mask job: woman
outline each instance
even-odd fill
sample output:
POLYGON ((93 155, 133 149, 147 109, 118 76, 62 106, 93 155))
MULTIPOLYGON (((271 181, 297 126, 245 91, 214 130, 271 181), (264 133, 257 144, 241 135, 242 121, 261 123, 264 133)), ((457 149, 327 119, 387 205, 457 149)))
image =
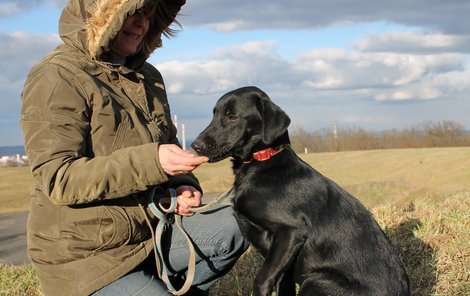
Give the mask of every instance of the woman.
MULTIPOLYGON (((191 216, 190 208, 201 205, 201 189, 196 178, 190 172, 208 160, 183 151, 179 146, 171 117, 163 80, 159 72, 145 60, 161 43, 161 34, 170 35, 175 33, 169 28, 185 0, 70 0, 59 20, 59 32, 63 43, 31 70, 23 90, 22 123, 26 148, 35 182, 28 222, 28 254, 35 267, 44 295, 169 295, 161 281, 154 278, 153 242, 146 212, 150 193, 155 186, 176 189, 178 195, 176 212, 184 217, 184 226, 197 246, 198 253, 195 277, 189 295, 204 295, 212 284, 230 269, 246 248, 246 242, 241 236, 229 207, 221 208, 206 215, 198 214, 191 216)), ((183 281, 188 259, 186 241, 179 231, 169 229, 165 237, 167 263, 175 283, 183 281)))

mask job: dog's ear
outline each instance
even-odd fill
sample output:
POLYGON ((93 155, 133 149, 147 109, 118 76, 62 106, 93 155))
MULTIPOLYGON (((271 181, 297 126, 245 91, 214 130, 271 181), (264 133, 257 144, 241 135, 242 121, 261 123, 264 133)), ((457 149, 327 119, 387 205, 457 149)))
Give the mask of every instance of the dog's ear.
POLYGON ((272 102, 266 94, 264 94, 261 99, 262 106, 261 110, 262 110, 261 114, 263 123, 262 132, 262 141, 266 144, 271 144, 276 139, 282 135, 286 132, 291 121, 287 114, 279 107, 272 102))

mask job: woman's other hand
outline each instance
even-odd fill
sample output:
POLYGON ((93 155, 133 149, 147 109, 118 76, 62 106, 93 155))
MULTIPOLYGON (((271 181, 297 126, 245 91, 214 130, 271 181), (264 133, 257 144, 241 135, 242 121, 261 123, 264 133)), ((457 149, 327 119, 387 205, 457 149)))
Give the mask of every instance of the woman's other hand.
POLYGON ((191 186, 180 186, 176 188, 177 196, 177 205, 175 213, 184 216, 190 216, 195 214, 189 211, 190 208, 199 207, 202 202, 202 193, 195 188, 191 186))

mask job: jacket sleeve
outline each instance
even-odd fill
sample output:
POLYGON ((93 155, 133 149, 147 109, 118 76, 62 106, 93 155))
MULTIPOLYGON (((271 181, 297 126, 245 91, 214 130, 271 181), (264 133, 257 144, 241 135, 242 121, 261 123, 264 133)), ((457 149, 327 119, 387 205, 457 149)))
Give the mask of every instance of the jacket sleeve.
MULTIPOLYGON (((172 188, 176 188, 181 185, 189 185, 194 187, 202 193, 202 189, 197 178, 191 173, 187 173, 189 174, 178 175, 170 177, 166 185, 168 187, 172 188)), ((164 80, 159 70, 152 65, 148 63, 146 63, 143 69, 144 75, 151 77, 152 83, 150 84, 155 84, 162 85, 165 90, 165 85, 164 80)), ((177 137, 177 128, 170 121, 168 134, 169 136, 168 140, 168 144, 173 144, 178 145, 181 149, 181 144, 177 137)), ((167 117, 172 118, 167 96, 165 91, 165 95, 159 98, 164 101, 164 104, 168 106, 168 113, 167 117)))
POLYGON ((157 150, 159 143, 150 143, 118 150, 107 156, 91 157, 88 145, 90 129, 89 121, 91 109, 89 105, 92 98, 87 98, 87 92, 84 85, 77 80, 76 75, 56 65, 44 65, 40 68, 32 71, 26 82, 22 97, 22 112, 21 123, 24 135, 26 149, 37 189, 48 195, 52 202, 58 205, 70 205, 123 197, 169 181, 169 176, 165 174, 158 161, 157 150))
MULTIPOLYGON (((179 186, 184 185, 188 185, 192 186, 197 189, 202 193, 203 192, 197 179, 192 173, 187 173, 189 174, 177 175, 172 177, 168 180, 167 185, 168 187, 172 188, 176 188, 179 186)), ((171 144, 175 144, 181 147, 181 145, 176 135, 177 135, 176 127, 173 125, 171 125, 170 138, 169 143, 171 144)))

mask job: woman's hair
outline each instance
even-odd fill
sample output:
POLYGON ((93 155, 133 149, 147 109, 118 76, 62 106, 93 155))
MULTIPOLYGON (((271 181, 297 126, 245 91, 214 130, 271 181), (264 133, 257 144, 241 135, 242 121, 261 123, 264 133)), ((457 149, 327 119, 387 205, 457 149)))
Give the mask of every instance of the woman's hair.
POLYGON ((171 24, 176 23, 181 29, 181 24, 175 19, 181 7, 173 4, 168 0, 160 1, 155 5, 154 2, 150 2, 143 7, 142 9, 145 14, 149 16, 150 20, 150 27, 149 31, 143 39, 142 44, 144 55, 147 56, 156 48, 162 46, 159 35, 162 34, 169 38, 177 36, 178 30, 169 27, 171 24))

